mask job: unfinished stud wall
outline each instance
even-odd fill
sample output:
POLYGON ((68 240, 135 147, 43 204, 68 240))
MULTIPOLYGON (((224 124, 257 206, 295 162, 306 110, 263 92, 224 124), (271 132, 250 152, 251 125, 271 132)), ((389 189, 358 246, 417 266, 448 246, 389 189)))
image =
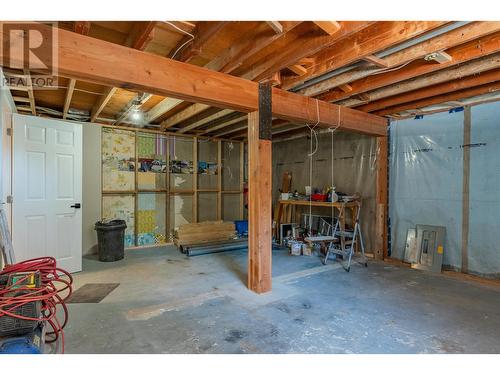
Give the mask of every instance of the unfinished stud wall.
MULTIPOLYGON (((376 138, 362 135, 335 132, 333 136, 333 181, 337 192, 342 192, 350 195, 356 192, 362 195, 362 206, 360 216, 361 226, 367 252, 372 253, 374 248, 375 224, 376 164, 376 138)), ((283 173, 287 171, 292 172, 292 191, 305 192, 305 186, 309 184, 309 165, 310 137, 302 137, 273 143, 273 208, 279 198, 278 190, 281 186, 283 173)), ((318 145, 317 152, 313 155, 312 186, 321 189, 331 186, 332 182, 332 138, 331 133, 318 134, 318 145)), ((330 216, 332 211, 328 208, 321 208, 313 207, 313 214, 330 216)), ((308 208, 304 207, 303 212, 308 214, 308 208)), ((313 151, 315 147, 313 138, 313 151)))

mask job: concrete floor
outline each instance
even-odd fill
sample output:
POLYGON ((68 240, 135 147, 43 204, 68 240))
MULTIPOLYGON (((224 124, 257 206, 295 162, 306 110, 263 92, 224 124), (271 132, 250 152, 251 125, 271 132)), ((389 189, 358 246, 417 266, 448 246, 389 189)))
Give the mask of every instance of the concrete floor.
POLYGON ((70 320, 65 332, 67 353, 500 353, 500 288, 475 283, 390 265, 382 262, 370 262, 368 268, 353 266, 350 273, 345 272, 337 262, 322 266, 317 257, 291 257, 283 250, 273 250, 273 293, 257 295, 247 290, 244 284, 246 277, 246 251, 239 251, 187 258, 173 247, 127 251, 125 260, 112 263, 101 263, 94 259, 84 259, 84 271, 75 276, 75 289, 86 283, 117 282, 121 285, 98 304, 69 304, 70 320))

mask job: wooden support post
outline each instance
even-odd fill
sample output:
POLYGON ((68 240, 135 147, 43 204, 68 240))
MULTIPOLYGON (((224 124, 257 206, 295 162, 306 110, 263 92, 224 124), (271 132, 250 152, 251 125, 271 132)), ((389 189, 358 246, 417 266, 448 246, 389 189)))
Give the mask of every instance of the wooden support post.
POLYGON ((376 199, 376 235, 374 255, 375 259, 383 259, 388 256, 388 249, 387 244, 388 234, 387 225, 388 193, 388 137, 377 137, 377 156, 376 199))
POLYGON ((259 110, 248 114, 248 161, 249 197, 248 201, 249 209, 249 240, 248 263, 248 289, 258 293, 264 293, 270 291, 272 286, 272 219, 271 215, 272 197, 272 152, 271 129, 272 120, 271 103, 271 87, 268 83, 259 85, 259 110))

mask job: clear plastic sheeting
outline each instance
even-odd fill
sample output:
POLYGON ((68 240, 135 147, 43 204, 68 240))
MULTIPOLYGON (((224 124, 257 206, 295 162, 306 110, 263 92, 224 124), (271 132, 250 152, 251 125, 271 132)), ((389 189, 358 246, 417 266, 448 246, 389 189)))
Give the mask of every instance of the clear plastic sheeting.
MULTIPOLYGON (((366 251, 372 253, 374 248, 376 207, 375 201, 376 189, 376 138, 357 134, 343 133, 339 131, 333 134, 333 183, 337 191, 348 194, 353 194, 357 191, 362 197, 362 206, 360 216, 361 225, 366 251)), ((292 173, 292 192, 296 190, 303 193, 309 184, 309 165, 310 141, 307 137, 273 143, 273 199, 275 203, 279 197, 278 189, 281 187, 283 172, 288 171, 292 173)), ((322 189, 332 185, 332 136, 330 132, 318 134, 318 143, 317 152, 313 155, 312 184, 314 188, 322 189)), ((330 216, 332 211, 328 208, 313 208, 313 214, 330 216)), ((315 147, 313 138, 313 152, 315 147)), ((308 213, 307 206, 304 212, 308 213)))
POLYGON ((471 108, 471 140, 470 149, 469 220, 468 253, 468 262, 469 272, 499 278, 500 274, 500 181, 500 101, 476 106, 471 108))
POLYGON ((390 212, 392 243, 392 257, 403 259, 406 233, 408 228, 413 228, 417 224, 442 225, 447 227, 443 264, 454 269, 461 270, 462 264, 466 265, 469 273, 498 278, 500 274, 500 253, 499 246, 500 220, 498 219, 500 210, 500 196, 498 192, 500 184, 500 102, 471 106, 471 125, 470 142, 464 143, 464 124, 465 112, 442 113, 425 116, 418 120, 412 119, 392 122, 391 129, 390 192, 390 212), (463 193, 464 175, 468 170, 469 176, 469 195, 463 193), (469 165, 464 159, 464 150, 469 150, 469 165), (463 212, 464 203, 468 200, 469 212, 463 212), (467 253, 467 259, 462 259, 462 252, 467 253), (466 231, 466 236, 462 236, 462 230, 466 231), (467 244, 462 242, 468 238, 467 244))
POLYGON ((464 112, 450 113, 446 112, 436 114, 419 119, 411 119, 392 122, 390 131, 391 137, 390 165, 389 212, 391 223, 392 257, 403 259, 407 230, 419 224, 446 226, 446 237, 443 264, 457 268, 461 267, 461 248, 463 157, 462 145, 464 112))

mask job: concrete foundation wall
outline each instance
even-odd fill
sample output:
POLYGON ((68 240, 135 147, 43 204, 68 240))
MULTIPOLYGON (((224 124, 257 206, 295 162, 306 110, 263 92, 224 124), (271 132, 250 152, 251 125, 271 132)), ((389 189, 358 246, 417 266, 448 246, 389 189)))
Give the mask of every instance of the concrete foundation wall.
MULTIPOLYGON (((333 164, 332 160, 332 137, 331 133, 318 134, 318 143, 317 152, 313 155, 312 178, 312 187, 322 189, 332 185, 332 165, 333 167, 333 185, 337 187, 335 191, 350 194, 357 192, 363 197, 360 218, 363 236, 367 252, 372 252, 375 234, 375 214, 376 174, 376 138, 367 136, 337 132, 333 136, 333 164)), ((311 147, 309 136, 295 139, 273 143, 273 206, 278 198, 278 190, 281 186, 283 173, 287 171, 292 172, 292 191, 305 192, 305 186, 310 184, 310 172, 309 155, 311 147)), ((331 210, 327 208, 313 208, 313 213, 331 217, 331 210)), ((313 136, 313 152, 316 147, 313 136)), ((304 213, 308 212, 308 207, 304 207, 304 213)))

